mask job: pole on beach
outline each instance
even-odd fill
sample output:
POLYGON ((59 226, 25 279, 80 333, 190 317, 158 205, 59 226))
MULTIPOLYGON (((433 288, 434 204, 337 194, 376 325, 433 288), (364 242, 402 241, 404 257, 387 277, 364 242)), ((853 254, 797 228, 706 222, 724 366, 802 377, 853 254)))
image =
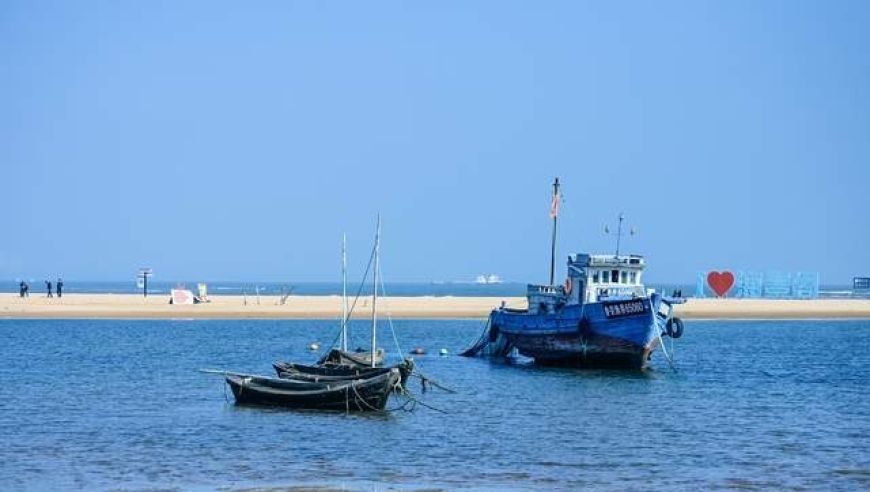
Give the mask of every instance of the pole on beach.
POLYGON ((142 280, 143 293, 143 297, 147 297, 148 293, 148 287, 147 289, 148 281, 148 277, 154 273, 151 268, 145 267, 147 268, 140 268, 138 274, 138 278, 142 280))

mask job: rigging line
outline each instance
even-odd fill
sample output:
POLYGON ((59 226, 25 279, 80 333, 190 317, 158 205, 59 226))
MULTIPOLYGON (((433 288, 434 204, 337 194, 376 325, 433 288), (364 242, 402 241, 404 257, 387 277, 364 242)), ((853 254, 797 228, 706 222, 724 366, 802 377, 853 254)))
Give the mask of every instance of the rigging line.
POLYGON ((361 295, 362 290, 365 285, 365 282, 370 271, 375 255, 375 248, 373 247, 368 263, 365 270, 364 275, 360 283, 356 294, 353 302, 351 306, 348 311, 347 320, 349 320, 357 303, 357 302, 361 295))
MULTIPOLYGON (((420 369, 419 362, 415 362, 413 374, 424 381, 428 381, 438 388, 452 393, 456 393, 455 391, 445 386, 438 383, 433 380, 422 375, 422 371, 420 369)), ((388 322, 393 340, 397 350, 400 359, 404 361, 404 353, 398 341, 389 310, 386 310, 388 322)), ((384 298, 388 298, 383 281, 383 276, 381 273, 380 278, 380 288, 384 298)), ((425 406, 427 405, 420 403, 425 406)), ((440 411, 442 410, 434 409, 440 411)))
MULTIPOLYGON (((346 326, 350 319, 354 309, 360 296, 372 264, 375 253, 374 247, 370 256, 369 261, 366 267, 363 278, 361 281, 355 297, 352 304, 348 310, 346 318, 343 321, 346 326)), ((336 341, 341 337, 341 331, 333 340, 329 348, 336 346, 336 341)))
MULTIPOLYGON (((394 344, 398 353, 399 359, 403 359, 404 352, 401 347, 398 341, 392 321, 392 318, 390 314, 389 309, 386 309, 386 315, 390 329, 394 344)), ((378 272, 380 279, 380 290, 385 300, 387 298, 387 294, 384 285, 382 272, 378 272)))

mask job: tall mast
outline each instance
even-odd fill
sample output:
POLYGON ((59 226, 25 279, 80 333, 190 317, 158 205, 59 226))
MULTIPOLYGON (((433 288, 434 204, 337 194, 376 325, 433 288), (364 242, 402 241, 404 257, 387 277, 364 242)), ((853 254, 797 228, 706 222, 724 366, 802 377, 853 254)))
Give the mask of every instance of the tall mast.
POLYGON ((560 186, 558 177, 556 177, 553 186, 553 198, 550 213, 553 220, 551 247, 551 259, 550 268, 549 285, 554 285, 555 261, 555 254, 557 230, 557 222, 559 203, 560 200, 559 193, 560 186))
POLYGON ((377 311, 376 307, 379 276, 379 252, 380 230, 380 217, 378 213, 377 220, 377 226, 375 242, 374 275, 372 311, 371 349, 371 366, 376 367, 376 362, 375 358, 376 354, 376 337, 377 315, 377 311))
POLYGON ((341 339, 340 343, 342 351, 347 351, 347 344, 348 340, 347 333, 347 269, 346 246, 346 234, 343 234, 342 251, 342 285, 343 289, 342 298, 342 310, 341 333, 341 339))

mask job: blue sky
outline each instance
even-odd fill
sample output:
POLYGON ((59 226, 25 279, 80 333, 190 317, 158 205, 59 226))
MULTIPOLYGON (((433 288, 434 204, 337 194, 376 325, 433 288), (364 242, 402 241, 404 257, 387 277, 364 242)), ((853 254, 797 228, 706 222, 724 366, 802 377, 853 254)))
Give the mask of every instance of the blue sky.
POLYGON ((360 276, 372 244, 377 213, 382 215, 382 268, 387 281, 467 280, 481 273, 496 273, 513 282, 546 282, 549 268, 551 182, 558 175, 563 184, 557 275, 564 275, 564 256, 572 251, 611 252, 615 239, 602 233, 623 212, 638 234, 624 239, 622 251, 646 255, 651 282, 693 282, 699 271, 728 270, 819 272, 823 284, 849 284, 853 275, 870 275, 868 203, 870 144, 870 2, 730 1, 712 2, 561 2, 459 1, 431 2, 5 1, 0 6, 0 185, 5 206, 0 245, 0 278, 127 280, 142 266, 150 266, 160 280, 338 281, 342 233, 347 233, 351 277, 360 276))

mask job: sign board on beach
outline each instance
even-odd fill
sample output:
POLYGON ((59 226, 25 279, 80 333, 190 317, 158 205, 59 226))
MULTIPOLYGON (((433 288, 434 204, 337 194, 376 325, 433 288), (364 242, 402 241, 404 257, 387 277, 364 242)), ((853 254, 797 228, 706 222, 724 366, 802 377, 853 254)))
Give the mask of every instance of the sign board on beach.
POLYGON ((137 276, 137 287, 143 289, 143 295, 147 298, 147 285, 149 277, 153 276, 153 270, 149 267, 144 267, 139 269, 137 276))
POLYGON ((185 289, 171 289, 171 298, 172 304, 181 305, 190 305, 194 304, 194 297, 193 293, 189 290, 185 289))

